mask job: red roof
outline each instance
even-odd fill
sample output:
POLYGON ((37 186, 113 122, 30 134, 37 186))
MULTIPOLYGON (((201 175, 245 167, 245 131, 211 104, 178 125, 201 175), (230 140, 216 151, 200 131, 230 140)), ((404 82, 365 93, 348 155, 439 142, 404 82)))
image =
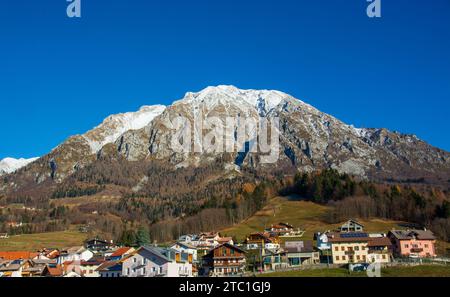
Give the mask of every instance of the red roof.
POLYGON ((124 248, 120 248, 115 251, 111 256, 112 257, 117 257, 122 256, 126 253, 132 248, 129 247, 122 247, 124 248))
POLYGON ((39 253, 32 252, 14 251, 10 252, 0 252, 0 258, 2 258, 5 260, 9 260, 28 259, 32 259, 39 255, 37 254, 39 253))

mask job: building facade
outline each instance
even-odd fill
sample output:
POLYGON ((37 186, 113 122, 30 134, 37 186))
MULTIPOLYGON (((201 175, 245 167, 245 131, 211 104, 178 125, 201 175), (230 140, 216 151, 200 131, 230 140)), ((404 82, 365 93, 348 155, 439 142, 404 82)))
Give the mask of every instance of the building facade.
POLYGON ((373 262, 382 263, 389 263, 392 258, 392 253, 390 240, 388 238, 370 237, 369 234, 363 233, 334 233, 330 235, 330 239, 332 256, 332 262, 335 264, 352 264, 375 263, 373 262))
POLYGON ((214 248, 207 253, 203 258, 203 264, 204 274, 211 276, 235 276, 243 274, 246 266, 246 261, 245 252, 239 248, 233 245, 229 244, 224 244, 214 248))
POLYGON ((425 258, 436 257, 436 251, 435 249, 436 239, 434 235, 431 231, 427 230, 394 230, 389 232, 388 236, 390 239, 394 247, 394 251, 397 256, 405 257, 420 258, 425 258))
POLYGON ((188 255, 180 253, 172 249, 152 247, 141 247, 122 261, 122 276, 125 277, 193 277, 192 268, 192 262, 189 262, 188 255))

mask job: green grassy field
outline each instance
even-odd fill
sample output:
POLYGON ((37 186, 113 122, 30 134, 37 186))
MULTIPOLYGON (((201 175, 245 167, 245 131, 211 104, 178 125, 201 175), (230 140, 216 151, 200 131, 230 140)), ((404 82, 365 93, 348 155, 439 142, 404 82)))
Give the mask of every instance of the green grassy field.
POLYGON ((29 234, 23 235, 13 236, 7 239, 0 239, 0 251, 35 251, 46 247, 49 248, 63 248, 73 246, 77 246, 82 245, 84 241, 87 237, 87 234, 78 232, 77 230, 69 230, 71 231, 54 232, 38 234, 29 234))
MULTIPOLYGON (((245 221, 230 228, 222 230, 221 233, 228 236, 234 236, 239 240, 244 240, 249 233, 256 232, 260 232, 272 224, 283 222, 291 224, 296 228, 300 228, 306 231, 302 239, 312 240, 314 232, 322 232, 335 229, 342 224, 332 224, 326 223, 324 218, 330 209, 326 206, 319 205, 311 202, 290 200, 284 197, 277 197, 272 199, 264 209, 245 221)), ((365 226, 365 230, 369 232, 386 232, 394 228, 400 228, 398 224, 402 222, 376 219, 370 220, 358 220, 365 226)))
MULTIPOLYGON (((394 267, 382 269, 381 274, 382 277, 450 277, 450 265, 445 266, 423 265, 424 266, 404 267, 394 267)), ((346 269, 342 268, 334 268, 332 269, 302 270, 297 271, 281 272, 259 275, 262 277, 368 277, 365 272, 350 272, 346 269)))

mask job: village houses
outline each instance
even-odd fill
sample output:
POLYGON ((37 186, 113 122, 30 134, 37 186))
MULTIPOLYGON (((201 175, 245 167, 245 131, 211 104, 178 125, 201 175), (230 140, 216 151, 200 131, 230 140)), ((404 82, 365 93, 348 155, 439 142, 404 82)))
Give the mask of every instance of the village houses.
POLYGON ((229 276, 242 276, 249 273, 275 271, 289 269, 303 269, 317 265, 332 265, 339 267, 350 267, 375 263, 387 265, 399 258, 436 258, 436 238, 430 230, 393 230, 388 233, 364 233, 364 226, 355 220, 349 220, 333 231, 319 232, 314 234, 315 246, 311 240, 301 240, 289 237, 298 230, 289 224, 279 223, 263 231, 249 234, 242 243, 236 245, 231 237, 223 237, 217 232, 205 232, 195 235, 183 235, 176 241, 164 247, 153 246, 129 247, 117 247, 111 242, 96 238, 85 242, 85 246, 79 246, 62 249, 45 248, 35 252, 20 251, 0 252, 0 277, 105 277, 109 278, 120 277, 179 277, 210 276, 214 277, 229 276))

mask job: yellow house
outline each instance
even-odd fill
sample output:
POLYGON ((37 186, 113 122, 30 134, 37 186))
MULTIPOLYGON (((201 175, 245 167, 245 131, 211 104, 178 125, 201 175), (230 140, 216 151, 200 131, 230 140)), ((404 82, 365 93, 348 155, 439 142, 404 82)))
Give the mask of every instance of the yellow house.
POLYGON ((340 264, 373 263, 375 262, 380 263, 389 263, 391 260, 391 244, 389 239, 385 237, 371 237, 365 233, 332 233, 330 236, 331 249, 332 253, 332 260, 334 264, 340 264))

